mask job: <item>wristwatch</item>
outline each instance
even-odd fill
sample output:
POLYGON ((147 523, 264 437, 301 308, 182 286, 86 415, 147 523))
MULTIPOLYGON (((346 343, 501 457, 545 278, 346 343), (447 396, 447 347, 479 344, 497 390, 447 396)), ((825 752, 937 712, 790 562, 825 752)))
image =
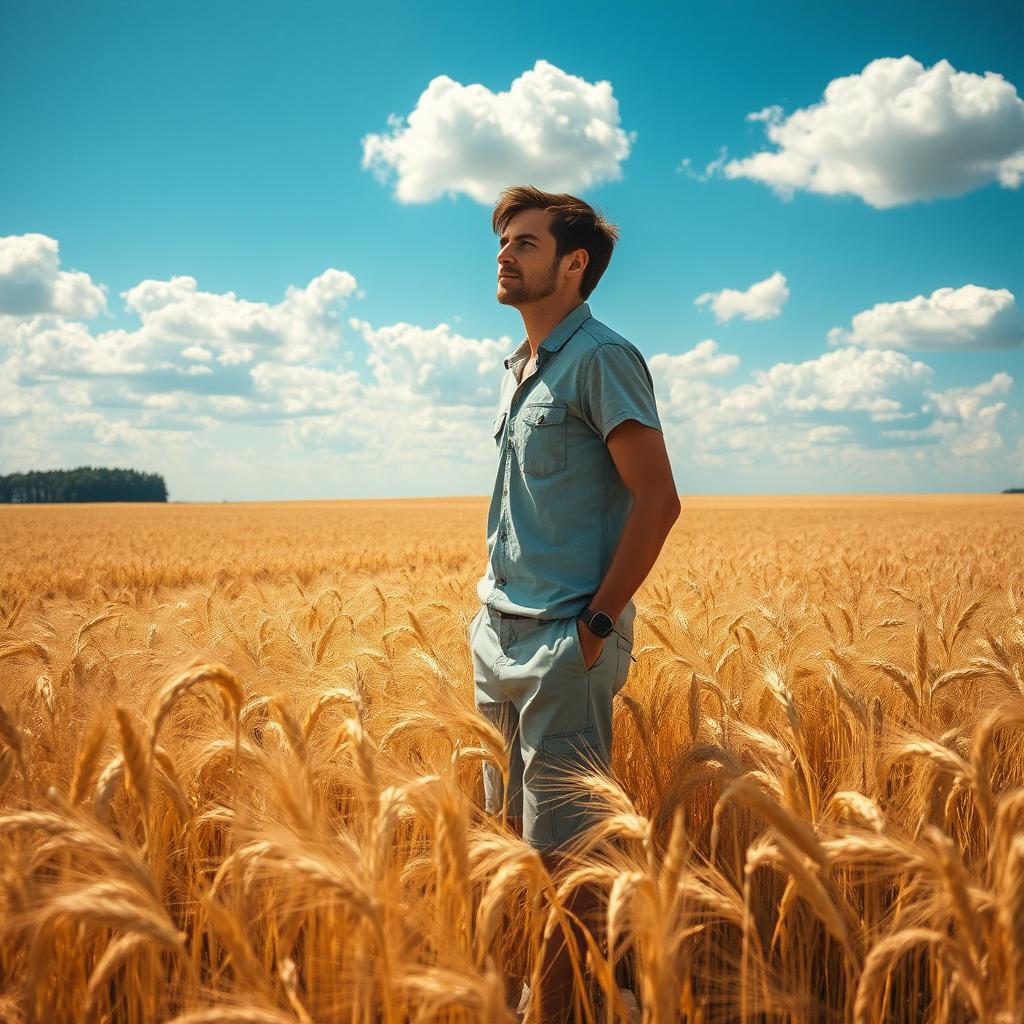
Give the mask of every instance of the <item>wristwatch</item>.
POLYGON ((601 637, 607 637, 613 630, 614 622, 606 613, 595 611, 588 605, 581 612, 579 616, 593 633, 601 637))

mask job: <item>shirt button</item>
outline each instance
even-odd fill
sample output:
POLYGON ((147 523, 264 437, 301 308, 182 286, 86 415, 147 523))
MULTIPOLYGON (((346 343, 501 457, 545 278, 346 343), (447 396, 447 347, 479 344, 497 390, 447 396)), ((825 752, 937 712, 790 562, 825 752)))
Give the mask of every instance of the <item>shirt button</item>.
POLYGON ((506 579, 502 577, 497 580, 498 585, 503 587, 506 583, 506 579))
POLYGON ((505 487, 503 490, 503 495, 508 495, 508 487, 505 487))

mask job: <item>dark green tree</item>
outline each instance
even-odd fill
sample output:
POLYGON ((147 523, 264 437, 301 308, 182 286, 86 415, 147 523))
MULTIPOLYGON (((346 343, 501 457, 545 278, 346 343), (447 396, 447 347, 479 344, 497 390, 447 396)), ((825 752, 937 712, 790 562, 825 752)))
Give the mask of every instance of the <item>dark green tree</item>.
POLYGON ((129 501, 164 502, 168 500, 167 488, 162 475, 129 469, 84 466, 65 470, 32 471, 0 475, 0 503, 112 502, 129 501))

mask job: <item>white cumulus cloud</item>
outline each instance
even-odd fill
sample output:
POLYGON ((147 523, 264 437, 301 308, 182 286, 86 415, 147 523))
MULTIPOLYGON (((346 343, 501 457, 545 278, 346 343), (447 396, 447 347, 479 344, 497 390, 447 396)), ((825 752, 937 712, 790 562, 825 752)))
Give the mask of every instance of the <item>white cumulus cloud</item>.
POLYGON ((714 339, 703 339, 693 349, 674 355, 659 353, 651 356, 647 361, 652 370, 663 376, 668 381, 687 378, 696 378, 721 375, 731 372, 739 365, 739 357, 733 354, 719 352, 718 345, 714 339))
POLYGON ((913 401, 930 382, 933 374, 932 368, 899 352, 845 348, 798 363, 779 362, 766 370, 755 370, 753 384, 739 387, 722 402, 725 408, 735 407, 738 413, 752 405, 768 416, 775 410, 797 413, 834 412, 869 413, 874 419, 886 419, 913 401))
POLYGON ((722 171, 727 178, 747 178, 763 182, 787 198, 797 189, 831 195, 850 194, 878 208, 943 197, 957 196, 996 181, 1004 188, 1017 188, 1024 176, 1024 103, 1013 84, 996 72, 977 73, 958 71, 944 58, 928 69, 909 55, 880 58, 868 63, 860 73, 834 79, 826 87, 821 101, 785 117, 781 107, 772 106, 748 115, 748 120, 763 122, 768 139, 777 148, 726 163, 722 171))
POLYGON ((927 402, 923 409, 937 413, 925 427, 904 429, 896 428, 882 431, 883 437, 891 443, 937 444, 948 457, 959 459, 972 459, 985 456, 1003 448, 1005 443, 997 420, 1006 407, 1006 402, 990 400, 994 397, 1007 394, 1012 390, 1013 378, 1005 372, 998 372, 987 381, 978 384, 926 392, 927 402))
POLYGON ((93 334, 83 322, 46 314, 27 318, 0 317, 0 342, 7 350, 6 370, 15 378, 27 382, 65 378, 134 376, 154 390, 185 389, 207 393, 235 394, 253 390, 248 368, 267 361, 287 365, 320 361, 331 356, 341 340, 341 322, 338 309, 356 289, 356 279, 347 272, 330 268, 303 287, 289 286, 281 303, 272 304, 241 299, 232 292, 212 293, 199 290, 195 279, 184 275, 167 281, 145 280, 122 294, 128 310, 137 313, 142 324, 134 330, 118 329, 93 334))
POLYGON ((599 183, 621 179, 621 163, 627 158, 637 133, 621 129, 618 105, 610 81, 588 82, 542 59, 511 82, 508 91, 493 92, 480 83, 464 85, 443 74, 432 79, 407 117, 388 116, 388 131, 363 137, 363 168, 370 168, 382 182, 395 177, 394 197, 403 203, 428 202, 447 194, 464 194, 481 203, 492 203, 503 186, 526 182, 551 191, 580 191, 599 183))
POLYGON ((141 374, 148 364, 142 359, 141 345, 121 331, 109 331, 94 335, 86 324, 53 316, 37 316, 21 320, 12 320, 0 325, 0 340, 8 354, 6 365, 8 372, 18 381, 50 380, 88 376, 141 374))
POLYGON ((937 392, 929 392, 929 396, 934 402, 943 416, 968 421, 976 419, 985 407, 985 401, 998 395, 1007 395, 1012 388, 1013 378, 1005 372, 997 372, 989 380, 976 385, 950 388, 937 392))
POLYGON ((716 341, 710 338, 703 340, 691 349, 678 354, 656 353, 647 359, 655 384, 658 403, 672 417, 690 418, 714 404, 722 390, 711 383, 708 379, 730 373, 740 364, 740 358, 734 354, 720 352, 716 341))
POLYGON ((286 415, 306 415, 312 413, 352 409, 358 400, 360 392, 360 377, 355 371, 288 365, 269 362, 256 365, 251 372, 256 392, 264 398, 268 399, 286 415))
POLYGON ((874 348, 891 348, 915 350, 991 349, 1012 347, 1024 343, 1024 322, 1013 294, 1007 289, 991 289, 969 284, 959 288, 945 287, 934 290, 930 296, 919 295, 909 300, 878 304, 853 316, 851 329, 834 328, 827 333, 829 345, 853 344, 874 348))
POLYGON ((710 305, 718 323, 723 323, 738 316, 748 320, 762 320, 778 317, 790 294, 785 276, 778 270, 769 277, 753 284, 745 291, 727 288, 720 291, 702 293, 695 301, 695 305, 710 305))
POLYGON ((352 317, 349 324, 359 331, 370 350, 369 362, 378 386, 406 396, 422 396, 442 405, 477 405, 490 403, 496 395, 496 381, 504 371, 502 360, 515 347, 510 339, 467 338, 453 332, 445 322, 429 328, 401 322, 375 329, 368 323, 352 317))
POLYGON ((663 354, 650 357, 663 419, 681 466, 748 468, 752 471, 819 468, 824 472, 847 470, 864 481, 881 472, 878 483, 889 487, 893 473, 906 474, 925 463, 941 473, 956 463, 976 469, 987 459, 998 458, 1005 443, 999 421, 1008 404, 998 399, 1012 391, 1013 378, 1001 371, 985 382, 942 390, 932 389, 933 368, 900 352, 849 347, 796 363, 779 362, 730 387, 716 383, 711 375, 685 374, 663 354))
POLYGON ((106 311, 105 287, 93 283, 89 275, 82 272, 60 270, 59 245, 55 239, 39 233, 0 237, 0 316, 25 317, 48 314, 77 318, 92 318, 106 311))
POLYGON ((283 301, 274 305, 237 298, 234 292, 214 293, 200 291, 193 276, 178 276, 168 281, 146 280, 121 294, 128 308, 141 317, 140 339, 152 348, 194 355, 198 347, 215 354, 218 362, 226 366, 248 363, 261 353, 291 364, 320 358, 336 344, 340 334, 340 318, 334 305, 343 304, 357 289, 357 281, 349 272, 331 268, 302 287, 289 286, 283 301))

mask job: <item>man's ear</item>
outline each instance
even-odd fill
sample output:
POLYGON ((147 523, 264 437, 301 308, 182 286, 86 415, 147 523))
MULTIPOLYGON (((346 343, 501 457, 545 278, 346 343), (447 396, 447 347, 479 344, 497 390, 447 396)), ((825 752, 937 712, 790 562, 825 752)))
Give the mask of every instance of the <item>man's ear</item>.
POLYGON ((568 269, 576 272, 580 272, 584 271, 589 261, 589 254, 586 249, 576 249, 571 255, 571 261, 568 269))

